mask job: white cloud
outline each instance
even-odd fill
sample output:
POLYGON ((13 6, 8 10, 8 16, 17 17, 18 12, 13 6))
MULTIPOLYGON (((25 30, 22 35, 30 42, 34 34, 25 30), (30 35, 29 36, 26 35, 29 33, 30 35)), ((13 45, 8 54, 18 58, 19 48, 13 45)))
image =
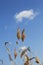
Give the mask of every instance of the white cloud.
POLYGON ((19 22, 21 22, 23 19, 24 18, 31 20, 33 20, 38 14, 38 12, 37 12, 32 9, 28 10, 25 10, 20 12, 15 15, 16 20, 19 22))

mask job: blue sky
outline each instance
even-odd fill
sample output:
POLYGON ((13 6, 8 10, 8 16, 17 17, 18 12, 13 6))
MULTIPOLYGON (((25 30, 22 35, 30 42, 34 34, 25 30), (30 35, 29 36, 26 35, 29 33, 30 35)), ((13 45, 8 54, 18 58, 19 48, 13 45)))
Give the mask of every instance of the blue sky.
MULTIPOLYGON (((10 65, 9 59, 7 54, 6 49, 4 46, 4 42, 7 41, 12 43, 10 47, 10 49, 13 51, 11 52, 12 54, 13 57, 14 48, 16 47, 18 50, 19 46, 30 46, 32 50, 35 54, 36 55, 41 59, 41 62, 43 62, 43 0, 0 0, 0 59, 3 59, 4 61, 4 65, 10 65), (25 15, 25 18, 22 14, 22 20, 20 21, 17 20, 15 16, 16 14, 16 16, 20 14, 19 13, 23 12, 24 11, 28 12, 26 11, 30 12, 28 11, 33 10, 33 14, 35 15, 34 11, 35 12, 38 14, 31 20, 30 21, 28 17, 27 19, 25 15), (24 27, 25 28, 26 38, 24 42, 22 43, 21 39, 18 46, 16 44, 17 37, 16 36, 17 29, 19 26, 21 31, 24 27)), ((20 60, 19 58, 19 60, 18 63, 20 60)))

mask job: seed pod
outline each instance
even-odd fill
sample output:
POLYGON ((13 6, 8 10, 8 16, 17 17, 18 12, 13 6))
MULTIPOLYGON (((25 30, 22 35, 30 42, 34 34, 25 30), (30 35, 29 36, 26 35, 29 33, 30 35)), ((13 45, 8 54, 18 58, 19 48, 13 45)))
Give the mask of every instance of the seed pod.
POLYGON ((23 42, 25 38, 24 30, 25 31, 23 28, 22 33, 22 35, 21 38, 23 42))
POLYGON ((20 28, 18 28, 17 34, 17 38, 20 39, 20 28))
POLYGON ((38 57, 35 57, 36 63, 40 63, 40 61, 38 57))
POLYGON ((17 54, 16 49, 14 49, 14 57, 16 60, 17 54))

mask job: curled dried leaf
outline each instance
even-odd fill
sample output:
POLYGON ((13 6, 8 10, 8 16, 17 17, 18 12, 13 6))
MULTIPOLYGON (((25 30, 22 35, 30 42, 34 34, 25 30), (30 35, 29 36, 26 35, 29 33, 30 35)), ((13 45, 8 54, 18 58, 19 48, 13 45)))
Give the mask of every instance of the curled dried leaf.
POLYGON ((9 44, 9 42, 5 42, 5 46, 9 44))
POLYGON ((18 41, 16 41, 17 46, 18 45, 18 41))
POLYGON ((9 60, 12 61, 14 60, 12 59, 11 54, 7 54, 9 55, 9 60))
POLYGON ((28 55, 26 53, 25 55, 25 61, 28 61, 29 59, 28 55))
POLYGON ((8 53, 10 53, 10 49, 6 47, 8 53))
POLYGON ((29 46, 27 49, 30 53, 31 51, 30 47, 29 46))
POLYGON ((27 49, 30 53, 30 48, 28 47, 29 48, 25 48, 21 53, 21 58, 27 51, 27 49))
POLYGON ((21 52, 21 57, 24 55, 27 50, 26 49, 21 52))
POLYGON ((23 64, 26 65, 30 65, 30 63, 31 62, 27 61, 23 64))
POLYGON ((33 57, 28 60, 36 59, 35 58, 35 57, 33 57))

